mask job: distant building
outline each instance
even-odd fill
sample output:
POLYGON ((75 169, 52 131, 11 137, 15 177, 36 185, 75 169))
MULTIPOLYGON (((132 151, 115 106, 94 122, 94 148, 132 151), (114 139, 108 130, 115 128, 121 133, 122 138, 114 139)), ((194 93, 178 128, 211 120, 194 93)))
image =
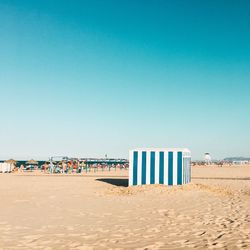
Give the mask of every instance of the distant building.
POLYGON ((235 165, 239 165, 250 164, 250 158, 248 157, 226 157, 228 158, 224 158, 224 161, 228 162, 235 165))
POLYGON ((240 165, 249 164, 249 161, 243 160, 239 160, 231 162, 235 165, 240 165))

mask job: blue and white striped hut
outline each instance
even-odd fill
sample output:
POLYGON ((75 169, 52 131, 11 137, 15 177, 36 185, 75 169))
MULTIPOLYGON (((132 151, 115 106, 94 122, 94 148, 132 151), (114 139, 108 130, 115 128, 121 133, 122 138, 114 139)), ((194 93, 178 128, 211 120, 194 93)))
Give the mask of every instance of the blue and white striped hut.
POLYGON ((138 149, 130 150, 129 155, 129 185, 159 184, 170 185, 181 185, 187 183, 191 181, 191 153, 188 149, 182 148, 142 148, 138 149))

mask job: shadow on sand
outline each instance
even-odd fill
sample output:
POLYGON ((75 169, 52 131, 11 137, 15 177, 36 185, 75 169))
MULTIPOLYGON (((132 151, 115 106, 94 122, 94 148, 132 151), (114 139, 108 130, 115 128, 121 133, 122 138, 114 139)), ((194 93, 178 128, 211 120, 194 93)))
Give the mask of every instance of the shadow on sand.
POLYGON ((192 177, 192 179, 204 179, 219 180, 250 180, 250 177, 240 178, 234 178, 220 177, 192 177))
POLYGON ((96 181, 99 181, 107 183, 112 185, 119 186, 128 187, 128 179, 124 179, 112 178, 98 178, 100 179, 96 179, 96 181))

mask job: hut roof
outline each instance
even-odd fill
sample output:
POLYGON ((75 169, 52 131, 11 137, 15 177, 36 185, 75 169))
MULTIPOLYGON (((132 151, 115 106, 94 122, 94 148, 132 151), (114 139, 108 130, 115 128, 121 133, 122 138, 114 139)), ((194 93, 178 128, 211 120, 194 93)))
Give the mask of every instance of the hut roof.
POLYGON ((17 161, 13 159, 10 159, 5 161, 6 163, 15 164, 17 163, 17 161))
POLYGON ((38 165, 38 162, 33 159, 32 159, 28 161, 27 160, 26 164, 33 165, 38 165))

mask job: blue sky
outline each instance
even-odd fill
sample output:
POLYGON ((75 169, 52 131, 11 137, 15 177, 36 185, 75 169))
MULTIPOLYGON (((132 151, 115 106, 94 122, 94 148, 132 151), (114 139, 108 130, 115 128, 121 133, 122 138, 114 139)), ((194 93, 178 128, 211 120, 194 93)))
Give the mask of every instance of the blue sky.
POLYGON ((0 133, 1 145, 0 158, 7 158, 11 157, 20 159, 33 158, 42 159, 55 155, 103 157, 106 153, 111 157, 128 157, 128 150, 135 147, 190 147, 194 159, 202 159, 205 152, 210 152, 213 158, 221 158, 229 156, 250 156, 250 97, 250 1, 193 1, 159 1, 100 1, 56 1, 41 0, 33 1, 10 1, 0 0, 0 112, 1 118, 0 133))

